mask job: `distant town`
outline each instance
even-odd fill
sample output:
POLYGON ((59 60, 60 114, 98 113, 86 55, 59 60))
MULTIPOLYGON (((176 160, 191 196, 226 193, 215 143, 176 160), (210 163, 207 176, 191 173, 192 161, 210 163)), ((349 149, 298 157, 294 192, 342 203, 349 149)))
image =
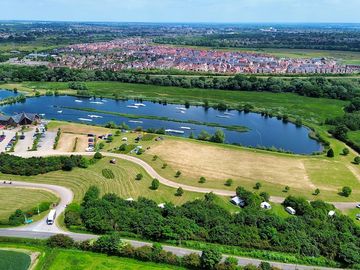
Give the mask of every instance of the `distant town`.
POLYGON ((84 43, 72 45, 58 49, 56 49, 48 54, 44 53, 33 53, 20 60, 13 60, 12 63, 34 65, 38 64, 47 65, 51 67, 67 67, 77 69, 104 70, 118 71, 131 69, 138 70, 161 69, 175 69, 184 71, 213 73, 234 74, 240 73, 251 74, 321 74, 329 73, 332 74, 348 74, 360 71, 360 65, 344 65, 332 58, 279 58, 268 54, 233 51, 198 49, 190 47, 186 47, 154 44, 150 38, 125 38, 106 42, 88 43, 84 43), (46 62, 49 58, 53 61, 46 62))

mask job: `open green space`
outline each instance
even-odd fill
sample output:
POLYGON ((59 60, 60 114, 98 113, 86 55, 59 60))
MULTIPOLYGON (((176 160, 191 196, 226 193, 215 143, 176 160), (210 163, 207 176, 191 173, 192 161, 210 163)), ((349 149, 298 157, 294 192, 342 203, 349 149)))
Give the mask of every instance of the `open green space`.
POLYGON ((7 220, 9 217, 15 210, 20 209, 24 211, 30 210, 30 209, 35 207, 39 204, 43 202, 49 202, 54 203, 58 201, 58 199, 56 195, 50 192, 44 190, 38 189, 7 187, 1 186, 0 189, 0 220, 7 220))
POLYGON ((9 250, 1 250, 0 248, 0 269, 9 270, 27 270, 30 265, 31 261, 30 256, 27 254, 20 252, 9 250))
POLYGON ((153 270, 168 270, 172 269, 176 270, 184 269, 184 268, 173 266, 168 266, 163 264, 159 264, 148 262, 143 262, 131 259, 107 256, 106 255, 80 251, 68 250, 62 250, 57 252, 49 270, 66 270, 71 269, 82 270, 80 269, 89 270, 138 270, 142 269, 153 270))
MULTIPOLYGON (((20 176, 0 174, 1 179, 8 179, 39 183, 46 183, 64 186, 70 188, 74 193, 74 202, 80 203, 85 193, 91 185, 95 185, 101 190, 102 194, 110 193, 114 193, 126 199, 129 198, 137 199, 139 197, 145 197, 153 200, 159 203, 170 202, 179 205, 191 200, 198 198, 202 198, 204 194, 184 191, 183 197, 175 196, 176 189, 161 185, 158 190, 150 190, 152 179, 141 167, 131 162, 123 160, 117 160, 117 164, 110 164, 110 158, 104 158, 95 164, 86 169, 76 168, 69 172, 61 171, 57 171, 35 176, 20 176), (103 169, 111 169, 114 175, 113 179, 106 178, 102 173, 103 169), (137 174, 141 173, 144 177, 140 180, 135 180, 137 174)), ((219 204, 231 211, 237 210, 238 208, 229 203, 227 197, 220 197, 217 199, 219 204)), ((11 206, 12 210, 15 207, 11 206)))

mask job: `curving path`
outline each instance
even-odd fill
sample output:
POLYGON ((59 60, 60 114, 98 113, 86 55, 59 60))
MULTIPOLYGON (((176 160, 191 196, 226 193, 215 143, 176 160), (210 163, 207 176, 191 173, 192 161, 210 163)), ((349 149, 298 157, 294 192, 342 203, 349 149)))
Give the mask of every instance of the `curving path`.
MULTIPOLYGON (((157 178, 161 184, 174 188, 182 187, 184 190, 189 191, 201 193, 208 193, 212 192, 217 195, 224 196, 234 196, 236 195, 235 191, 231 191, 218 189, 206 188, 192 186, 186 185, 172 181, 163 177, 150 165, 144 161, 136 157, 128 155, 122 154, 112 153, 106 152, 102 152, 102 156, 118 158, 129 161, 134 163, 140 166, 153 178, 157 178)), ((43 152, 32 152, 16 153, 16 155, 24 157, 39 156, 64 155, 74 155, 93 156, 94 153, 84 152, 68 153, 70 152, 61 152, 54 150, 43 152)), ((342 211, 344 211, 355 208, 357 204, 356 202, 328 202, 333 205, 337 208, 342 211)), ((276 196, 271 196, 270 201, 274 203, 282 203, 285 198, 276 196)))
MULTIPOLYGON (((45 239, 53 235, 61 233, 66 234, 76 240, 81 241, 96 238, 96 235, 88 234, 81 234, 64 231, 56 223, 50 226, 46 224, 46 216, 43 219, 35 223, 14 228, 0 229, 0 236, 29 238, 40 239, 45 239)), ((110 153, 103 153, 104 156, 115 157, 133 162, 144 168, 151 177, 159 179, 162 184, 175 188, 181 187, 185 190, 204 193, 213 192, 216 194, 224 196, 231 196, 235 194, 234 192, 222 190, 203 188, 189 186, 177 183, 162 177, 147 163, 135 157, 120 154, 110 153)), ((65 187, 53 185, 13 181, 11 185, 12 187, 34 188, 45 189, 57 194, 61 200, 56 208, 57 212, 57 218, 65 209, 67 204, 71 203, 73 199, 73 192, 65 187)), ((336 269, 338 268, 317 267, 268 261, 270 264, 275 267, 286 270, 304 270, 319 269, 323 270, 328 269, 336 269)), ((171 252, 178 256, 183 256, 192 253, 200 253, 200 251, 186 248, 165 245, 163 247, 165 251, 171 252)), ((40 156, 61 155, 70 155, 74 153, 66 153, 54 151, 49 151, 45 152, 24 152, 26 153, 16 154, 23 157, 40 156)), ((262 260, 242 257, 235 257, 238 261, 238 265, 244 266, 250 264, 259 265, 262 260)), ((135 247, 138 247, 148 245, 152 243, 133 240, 125 240, 135 247)), ((284 199, 280 197, 272 197, 273 201, 280 202, 284 199)), ((93 155, 93 153, 82 152, 84 153, 75 153, 80 155, 89 156, 93 155)), ((0 186, 10 186, 9 184, 4 184, 2 179, 0 186)), ((356 205, 353 203, 341 203, 344 204, 356 205)), ((224 255, 222 256, 225 258, 228 256, 224 255)))

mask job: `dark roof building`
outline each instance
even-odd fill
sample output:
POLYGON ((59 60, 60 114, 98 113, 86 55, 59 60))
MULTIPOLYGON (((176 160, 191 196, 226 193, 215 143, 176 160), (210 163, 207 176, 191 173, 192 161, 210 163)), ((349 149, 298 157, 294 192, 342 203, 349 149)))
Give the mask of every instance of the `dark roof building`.
POLYGON ((0 115, 0 125, 13 125, 11 126, 18 125, 29 125, 37 122, 40 120, 40 116, 36 114, 26 113, 22 113, 12 116, 10 116, 0 115))

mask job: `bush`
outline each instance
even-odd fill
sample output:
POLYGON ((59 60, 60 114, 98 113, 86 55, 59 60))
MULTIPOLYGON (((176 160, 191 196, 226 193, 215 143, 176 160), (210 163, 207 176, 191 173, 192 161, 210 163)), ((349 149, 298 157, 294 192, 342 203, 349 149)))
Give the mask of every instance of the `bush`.
POLYGON ((202 253, 200 258, 201 266, 204 269, 215 269, 215 266, 221 261, 222 255, 218 250, 211 248, 210 249, 204 250, 202 253))
POLYGON ((49 247, 56 248, 70 248, 74 246, 74 240, 70 237, 66 235, 62 234, 59 234, 52 236, 47 240, 47 244, 49 247))
POLYGON ((262 186, 260 182, 257 182, 254 187, 254 189, 259 190, 262 186))
POLYGON ((350 187, 346 186, 345 185, 342 189, 342 193, 341 191, 342 196, 347 197, 349 197, 351 195, 352 191, 352 189, 350 187))
POLYGON ((313 194, 316 196, 320 194, 320 189, 319 188, 315 189, 315 190, 313 194))
POLYGON ((225 183, 225 185, 230 187, 231 185, 232 187, 233 181, 232 179, 231 179, 227 179, 225 183))
POLYGON ((97 159, 98 160, 103 158, 103 156, 100 152, 96 152, 94 155, 94 159, 97 159))
POLYGON ((176 178, 179 178, 181 174, 180 170, 179 172, 178 170, 175 175, 176 178))
POLYGON ((143 178, 143 174, 139 173, 138 173, 135 178, 137 180, 141 180, 143 178))
POLYGON ((330 148, 327 153, 327 157, 332 158, 334 157, 334 152, 332 148, 330 148))
POLYGON ((269 193, 265 192, 262 192, 258 195, 264 200, 262 201, 269 202, 270 198, 270 197, 269 193))
POLYGON ((98 238, 95 242, 93 248, 95 251, 103 253, 110 255, 117 255, 122 244, 122 242, 119 234, 117 233, 113 233, 109 235, 104 235, 98 238))
POLYGON ((153 179, 151 185, 151 189, 153 190, 157 190, 159 187, 160 183, 158 179, 153 179))
POLYGON ((81 212, 80 205, 79 205, 75 203, 71 203, 66 207, 65 212, 64 222, 67 227, 69 227, 73 225, 77 226, 81 225, 81 219, 80 214, 81 212))
POLYGON ((206 178, 204 177, 200 177, 199 182, 200 183, 205 183, 206 182, 206 178))
POLYGON ((342 155, 346 155, 345 156, 349 154, 350 152, 348 148, 344 148, 342 152, 344 154, 342 155))
POLYGON ((360 163, 360 157, 358 156, 354 158, 354 164, 359 165, 360 163))
POLYGON ((22 210, 18 209, 11 215, 10 215, 9 219, 8 224, 12 226, 18 226, 22 224, 24 224, 25 220, 24 214, 22 210))
POLYGON ((182 187, 179 187, 176 192, 175 195, 180 197, 181 196, 184 194, 184 191, 182 187))
POLYGON ((199 255, 195 253, 191 253, 191 254, 186 255, 182 258, 182 262, 184 266, 190 269, 199 269, 201 265, 200 257, 199 255))

